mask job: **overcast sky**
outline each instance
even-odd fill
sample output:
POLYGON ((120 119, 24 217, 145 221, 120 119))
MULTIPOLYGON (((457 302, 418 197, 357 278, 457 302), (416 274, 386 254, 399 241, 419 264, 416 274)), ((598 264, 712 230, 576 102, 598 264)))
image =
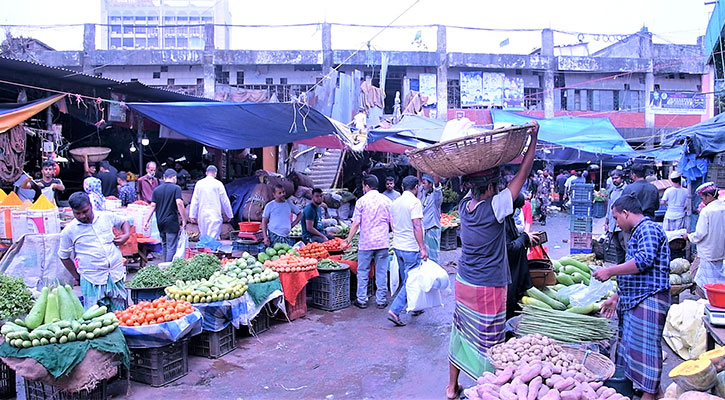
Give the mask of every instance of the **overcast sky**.
MULTIPOLYGON (((706 5, 704 0, 515 0, 496 1, 466 0, 420 0, 395 23, 401 25, 417 25, 436 24, 499 29, 533 29, 550 28, 563 31, 603 34, 631 34, 646 26, 654 35, 655 42, 693 44, 705 30, 714 5, 706 5)), ((410 6, 416 0, 369 0, 357 2, 346 0, 229 0, 233 24, 277 24, 329 22, 386 25, 410 6)), ((100 23, 100 0, 0 0, 0 25, 40 25, 100 23)), ((527 52, 540 45, 540 33, 484 32, 448 30, 448 47, 450 51, 517 53, 527 52), (507 38, 509 45, 499 45, 507 38)), ((263 30, 252 35, 246 29, 236 28, 232 34, 232 48, 267 49, 318 49, 320 45, 319 29, 311 28, 263 30)), ((435 49, 435 29, 388 29, 372 42, 372 49, 393 50, 435 49), (421 41, 416 44, 412 43, 417 30, 421 30, 421 41)), ((79 50, 82 42, 82 27, 44 28, 12 28, 13 35, 35 36, 58 50, 79 50)), ((368 41, 380 29, 346 28, 333 28, 333 48, 356 49, 368 41)), ((594 51, 606 45, 611 38, 557 34, 556 45, 574 43, 583 38, 594 51)))

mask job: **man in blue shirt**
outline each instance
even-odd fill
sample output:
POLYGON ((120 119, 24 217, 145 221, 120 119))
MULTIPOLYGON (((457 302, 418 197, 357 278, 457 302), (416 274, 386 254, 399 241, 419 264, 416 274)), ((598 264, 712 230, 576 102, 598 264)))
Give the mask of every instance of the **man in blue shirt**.
POLYGON ((605 281, 614 276, 619 276, 617 293, 602 304, 601 311, 605 316, 610 317, 617 311, 619 318, 619 344, 617 358, 617 366, 623 369, 626 377, 633 382, 634 388, 643 391, 642 400, 654 400, 659 392, 663 361, 661 344, 663 330, 670 304, 669 263, 670 252, 667 237, 661 226, 643 215, 642 205, 634 195, 623 194, 612 205, 614 219, 621 228, 631 234, 627 247, 626 261, 622 264, 597 270, 593 276, 601 281, 605 281))
POLYGON ((318 188, 314 188, 312 191, 312 202, 305 207, 303 211, 302 238, 305 243, 315 242, 322 243, 328 240, 327 236, 324 233, 324 229, 322 221, 322 212, 321 208, 322 202, 322 190, 318 188))
POLYGON ((424 238, 426 249, 430 259, 437 263, 439 262, 439 256, 441 236, 441 208, 443 200, 442 191, 442 185, 438 182, 438 178, 434 178, 428 174, 424 174, 422 178, 421 189, 419 192, 418 197, 422 204, 424 217, 423 220, 424 238))

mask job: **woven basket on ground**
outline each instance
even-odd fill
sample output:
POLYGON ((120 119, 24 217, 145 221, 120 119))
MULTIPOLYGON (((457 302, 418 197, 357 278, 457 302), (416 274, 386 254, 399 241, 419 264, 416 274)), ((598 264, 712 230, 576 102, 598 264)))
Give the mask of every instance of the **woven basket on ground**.
POLYGON ((528 135, 534 130, 538 131, 539 125, 535 121, 522 125, 499 129, 447 141, 424 148, 406 152, 413 167, 422 172, 445 178, 450 178, 474 173, 505 164, 510 162, 521 154, 526 143, 528 135))
MULTIPOLYGON (((579 347, 567 345, 561 345, 564 352, 572 355, 576 361, 584 366, 592 375, 597 381, 606 381, 614 375, 615 369, 614 363, 607 357, 594 351, 583 349, 579 347)), ((505 366, 490 359, 491 364, 497 369, 504 369, 505 366)), ((505 345, 504 342, 493 347, 492 348, 505 345)))
POLYGON ((84 155, 88 154, 88 162, 98 162, 103 160, 107 158, 111 151, 111 148, 101 147, 82 147, 69 150, 70 155, 77 161, 82 162, 84 161, 84 155))

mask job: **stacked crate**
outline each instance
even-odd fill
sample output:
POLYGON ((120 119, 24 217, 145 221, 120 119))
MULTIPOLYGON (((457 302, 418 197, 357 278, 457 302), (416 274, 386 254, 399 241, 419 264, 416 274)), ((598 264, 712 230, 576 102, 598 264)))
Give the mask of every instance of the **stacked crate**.
POLYGON ((594 204, 593 199, 593 193, 594 185, 590 184, 576 184, 572 186, 571 195, 570 222, 570 230, 571 234, 570 241, 570 250, 571 254, 577 254, 592 253, 592 248, 593 209, 594 204))

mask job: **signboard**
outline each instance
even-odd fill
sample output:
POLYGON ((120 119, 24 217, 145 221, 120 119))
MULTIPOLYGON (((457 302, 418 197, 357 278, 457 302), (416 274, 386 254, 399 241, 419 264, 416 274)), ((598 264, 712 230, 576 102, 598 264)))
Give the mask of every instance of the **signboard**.
POLYGON ((428 98, 426 105, 430 105, 437 103, 437 92, 436 81, 437 77, 436 74, 421 73, 419 76, 419 90, 422 95, 423 96, 428 98))
POLYGON ((109 104, 108 118, 109 122, 119 122, 123 123, 127 122, 127 111, 125 106, 121 103, 125 101, 125 95, 121 94, 111 93, 111 99, 115 100, 109 104))
POLYGON ((460 96, 461 106, 465 107, 468 106, 483 106, 482 87, 482 72, 478 71, 470 72, 461 71, 460 74, 460 96))
POLYGON ((482 73, 482 88, 483 106, 503 106, 503 93, 505 74, 501 73, 482 73))
POLYGON ((650 106, 654 113, 659 114, 704 114, 706 110, 706 102, 705 95, 700 93, 690 92, 666 91, 654 91, 650 93, 650 106))
POLYGON ((524 79, 519 77, 509 78, 504 77, 503 96, 503 109, 517 108, 522 109, 524 108, 524 79))

